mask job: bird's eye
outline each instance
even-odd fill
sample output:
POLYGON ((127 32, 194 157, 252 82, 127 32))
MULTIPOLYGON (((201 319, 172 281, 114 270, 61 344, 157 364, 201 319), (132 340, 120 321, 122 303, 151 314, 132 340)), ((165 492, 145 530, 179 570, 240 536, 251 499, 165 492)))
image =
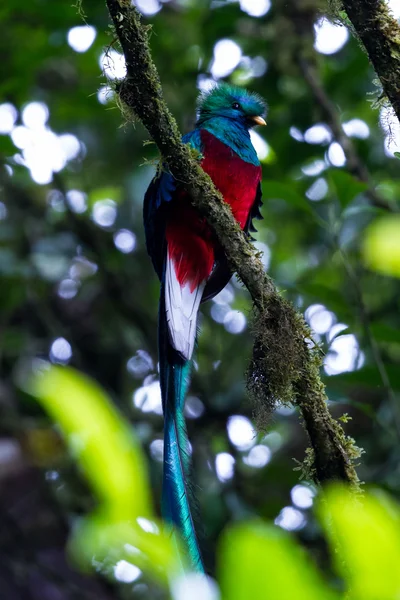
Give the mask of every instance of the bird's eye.
POLYGON ((235 109, 239 109, 241 108, 239 103, 238 102, 234 102, 232 105, 232 108, 235 109))

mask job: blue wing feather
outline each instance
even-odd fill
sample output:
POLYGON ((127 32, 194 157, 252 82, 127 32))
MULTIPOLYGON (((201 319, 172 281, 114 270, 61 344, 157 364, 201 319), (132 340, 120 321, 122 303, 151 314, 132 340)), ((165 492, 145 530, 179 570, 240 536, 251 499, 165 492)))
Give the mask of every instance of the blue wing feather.
MULTIPOLYGON (((165 248, 165 220, 166 216, 165 211, 169 202, 173 199, 177 186, 176 180, 165 165, 160 164, 156 174, 149 186, 144 197, 143 214, 147 250, 152 260, 155 269, 161 281, 164 260, 165 248)), ((195 130, 182 137, 182 141, 200 152, 202 151, 201 139, 199 130, 195 130)))

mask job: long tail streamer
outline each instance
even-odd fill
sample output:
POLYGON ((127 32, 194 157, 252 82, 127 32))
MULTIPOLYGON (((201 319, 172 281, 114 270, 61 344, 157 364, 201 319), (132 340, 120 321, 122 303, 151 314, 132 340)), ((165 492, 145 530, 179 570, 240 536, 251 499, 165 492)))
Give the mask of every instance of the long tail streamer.
POLYGON ((193 519, 191 507, 193 503, 190 485, 190 459, 189 444, 184 415, 184 403, 190 375, 191 361, 186 361, 169 345, 168 330, 165 314, 164 286, 162 286, 161 293, 159 317, 159 346, 160 378, 164 417, 164 461, 162 503, 163 518, 172 526, 172 535, 174 535, 174 527, 178 530, 185 545, 191 569, 198 572, 204 572, 204 568, 193 519))

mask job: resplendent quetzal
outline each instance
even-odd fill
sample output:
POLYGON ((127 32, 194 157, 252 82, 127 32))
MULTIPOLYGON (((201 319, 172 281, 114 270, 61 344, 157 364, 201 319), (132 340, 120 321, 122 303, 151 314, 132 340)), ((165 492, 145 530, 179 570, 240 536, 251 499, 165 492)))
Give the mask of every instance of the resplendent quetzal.
MULTIPOLYGON (((231 277, 231 272, 223 251, 205 220, 192 205, 188 193, 180 183, 162 165, 146 192, 144 204, 144 220, 148 252, 161 282, 161 293, 159 307, 159 357, 160 379, 164 417, 164 466, 162 500, 163 518, 178 530, 185 543, 191 569, 200 571, 204 569, 190 506, 190 452, 184 417, 184 406, 196 336, 197 315, 200 303, 212 298, 223 289, 231 277)), ((199 97, 198 116, 195 129, 183 137, 183 141, 201 153, 201 166, 209 175, 231 208, 234 216, 245 231, 252 230, 252 219, 260 217, 261 193, 261 167, 249 135, 249 129, 256 125, 265 125, 264 117, 267 106, 260 97, 243 89, 220 83, 199 97)))

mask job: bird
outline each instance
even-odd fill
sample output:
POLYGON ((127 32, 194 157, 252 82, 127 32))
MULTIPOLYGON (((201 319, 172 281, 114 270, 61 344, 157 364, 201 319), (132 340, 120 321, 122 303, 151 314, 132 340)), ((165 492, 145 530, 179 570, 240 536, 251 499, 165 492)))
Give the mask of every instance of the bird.
MULTIPOLYGON (((164 446, 162 500, 162 516, 171 529, 171 535, 182 540, 185 557, 182 561, 182 568, 205 573, 203 558, 194 522, 193 504, 194 500, 190 482, 190 448, 185 422, 184 409, 197 333, 197 317, 200 304, 214 297, 226 286, 232 275, 226 256, 206 221, 192 205, 190 196, 182 182, 178 181, 161 161, 156 174, 146 191, 143 208, 144 225, 147 250, 160 281, 158 329, 159 370, 164 422, 164 446)), ((250 136, 250 129, 257 125, 265 125, 266 103, 258 94, 226 83, 218 83, 198 96, 196 127, 181 140, 198 152, 201 165, 231 208, 234 217, 246 233, 256 231, 252 223, 254 218, 261 218, 261 166, 250 136)))

